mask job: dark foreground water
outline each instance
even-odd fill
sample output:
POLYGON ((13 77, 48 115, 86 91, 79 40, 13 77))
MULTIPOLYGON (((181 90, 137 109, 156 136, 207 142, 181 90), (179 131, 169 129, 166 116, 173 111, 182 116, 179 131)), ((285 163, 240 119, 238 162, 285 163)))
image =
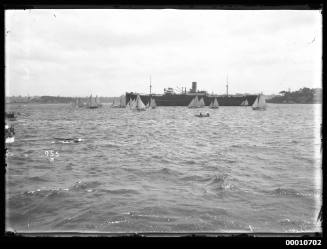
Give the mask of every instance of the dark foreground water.
POLYGON ((254 111, 249 107, 221 107, 217 110, 203 109, 193 110, 183 107, 163 107, 144 112, 136 112, 124 109, 110 109, 108 105, 100 109, 74 109, 68 105, 8 105, 7 109, 21 112, 15 124, 16 138, 14 144, 8 144, 6 183, 6 229, 20 232, 37 231, 167 232, 302 232, 321 231, 317 218, 321 202, 321 168, 320 139, 321 105, 270 105, 266 111, 254 111), (56 141, 53 137, 76 137, 84 139, 81 143, 66 144, 56 141), (198 118, 193 115, 200 112, 210 112, 210 118, 198 118))

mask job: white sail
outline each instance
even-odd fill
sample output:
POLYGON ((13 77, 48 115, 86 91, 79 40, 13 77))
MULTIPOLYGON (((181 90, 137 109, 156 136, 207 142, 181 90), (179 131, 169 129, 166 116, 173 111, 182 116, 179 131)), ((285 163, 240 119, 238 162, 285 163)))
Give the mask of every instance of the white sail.
POLYGON ((261 107, 265 107, 264 108, 266 107, 266 103, 265 96, 262 94, 261 93, 258 104, 260 108, 261 107))
POLYGON ((248 106, 248 103, 247 98, 244 102, 244 106, 248 106))
POLYGON ((125 95, 122 95, 120 98, 120 107, 124 108, 125 106, 126 108, 126 99, 125 95))
POLYGON ((131 99, 130 108, 131 109, 135 109, 136 107, 136 100, 131 99))
POLYGON ((211 102, 210 107, 210 108, 215 109, 219 107, 219 104, 216 97, 214 100, 214 101, 211 102))
POLYGON ((194 106, 198 108, 199 106, 200 108, 200 104, 199 101, 198 96, 196 96, 194 102, 194 106))
POLYGON ((126 106, 126 108, 130 108, 132 100, 131 98, 130 98, 126 106))
POLYGON ((92 93, 89 98, 88 104, 87 104, 89 108, 97 108, 99 106, 97 102, 98 101, 96 96, 96 98, 94 98, 92 97, 92 93))
POLYGON ((92 107, 92 96, 91 94, 88 100, 88 104, 87 102, 88 107, 92 107))
POLYGON ((146 108, 140 97, 140 95, 137 95, 137 97, 135 103, 133 105, 132 109, 141 110, 145 110, 146 108))
POLYGON ((202 97, 199 102, 199 107, 204 107, 205 105, 204 100, 202 97))
POLYGON ((259 95, 255 100, 252 106, 253 108, 257 108, 258 106, 258 101, 259 95))
POLYGON ((214 108, 218 108, 219 106, 219 104, 217 98, 215 98, 214 101, 213 106, 214 108))
POLYGON ((156 109, 156 104, 155 99, 151 98, 150 103, 150 107, 154 109, 155 107, 156 109))
POLYGON ((213 105, 213 101, 211 101, 209 107, 210 108, 212 108, 213 105))
POLYGON ((130 107, 132 100, 131 98, 127 104, 126 103, 126 108, 130 108, 130 107))
POLYGON ((266 103, 265 98, 263 94, 259 94, 255 101, 254 102, 252 106, 253 110, 265 110, 266 108, 266 103))
MULTIPOLYGON (((199 101, 197 96, 195 97, 194 97, 188 106, 190 108, 197 108, 201 107, 201 101, 199 101)), ((201 99, 203 102, 202 104, 204 105, 204 101, 202 100, 204 99, 201 99)))
POLYGON ((194 103, 195 99, 194 97, 189 104, 188 106, 189 108, 193 108, 194 107, 194 103))

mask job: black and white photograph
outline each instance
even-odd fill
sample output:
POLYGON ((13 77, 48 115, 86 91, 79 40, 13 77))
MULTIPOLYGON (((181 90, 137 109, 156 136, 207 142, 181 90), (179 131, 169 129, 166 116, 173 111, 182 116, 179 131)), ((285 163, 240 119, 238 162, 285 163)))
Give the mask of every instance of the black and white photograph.
POLYGON ((182 9, 174 8, 150 9, 95 9, 43 8, 39 9, 5 9, 5 83, 5 231, 21 234, 38 233, 78 233, 127 234, 131 233, 176 234, 285 234, 322 233, 322 14, 320 9, 261 9, 182 9))

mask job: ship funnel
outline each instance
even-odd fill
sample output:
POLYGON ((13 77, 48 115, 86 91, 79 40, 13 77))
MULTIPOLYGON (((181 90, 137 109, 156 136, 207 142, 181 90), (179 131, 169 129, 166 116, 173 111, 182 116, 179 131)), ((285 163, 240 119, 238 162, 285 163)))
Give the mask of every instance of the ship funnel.
POLYGON ((194 94, 197 90, 197 82, 192 82, 192 91, 194 94))

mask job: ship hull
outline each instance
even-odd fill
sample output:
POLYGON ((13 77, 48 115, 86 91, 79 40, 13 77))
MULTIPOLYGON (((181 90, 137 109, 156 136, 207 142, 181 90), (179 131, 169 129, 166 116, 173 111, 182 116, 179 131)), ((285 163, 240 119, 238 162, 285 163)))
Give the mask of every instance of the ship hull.
MULTIPOLYGON (((174 94, 172 95, 150 95, 140 95, 142 102, 145 103, 149 102, 151 97, 155 99, 157 106, 188 106, 192 100, 196 95, 180 94, 174 94)), ((249 105, 253 104, 257 96, 258 95, 235 96, 221 96, 217 97, 213 96, 198 95, 198 99, 199 98, 203 97, 205 106, 209 106, 212 101, 217 98, 219 106, 241 106, 243 101, 247 100, 249 105)), ((137 97, 137 93, 126 93, 126 103, 128 103, 132 97, 133 100, 137 97)))
POLYGON ((267 109, 264 107, 252 107, 253 110, 256 110, 263 111, 267 109))

